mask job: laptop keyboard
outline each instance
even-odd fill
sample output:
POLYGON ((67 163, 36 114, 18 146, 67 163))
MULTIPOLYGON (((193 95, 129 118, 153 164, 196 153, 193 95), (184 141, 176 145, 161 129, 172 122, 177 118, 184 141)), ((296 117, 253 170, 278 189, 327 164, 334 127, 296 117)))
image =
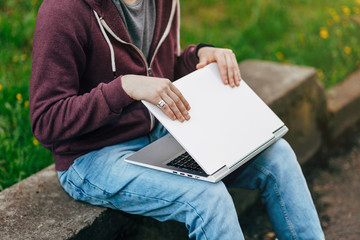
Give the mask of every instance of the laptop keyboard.
POLYGON ((173 166, 179 168, 185 169, 201 173, 205 173, 202 169, 190 155, 186 152, 185 152, 168 163, 166 164, 169 166, 173 166))

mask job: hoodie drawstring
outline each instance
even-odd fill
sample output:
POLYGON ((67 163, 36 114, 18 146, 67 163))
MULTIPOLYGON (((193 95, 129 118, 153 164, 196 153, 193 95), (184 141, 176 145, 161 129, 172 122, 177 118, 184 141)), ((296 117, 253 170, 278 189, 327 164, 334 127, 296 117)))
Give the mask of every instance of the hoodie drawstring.
POLYGON ((111 56, 111 63, 114 80, 116 77, 116 71, 115 56, 113 47, 109 38, 104 28, 101 23, 101 19, 96 12, 96 11, 93 10, 94 14, 97 19, 99 26, 104 37, 109 47, 111 56))
POLYGON ((172 7, 169 20, 166 28, 156 48, 153 56, 149 64, 148 64, 146 59, 142 52, 135 45, 126 42, 122 40, 112 31, 103 18, 99 16, 95 10, 93 10, 95 16, 97 20, 102 33, 109 47, 111 55, 111 62, 114 79, 116 78, 116 73, 115 56, 113 47, 106 32, 106 31, 119 42, 133 46, 139 53, 142 57, 147 67, 148 75, 152 76, 151 75, 151 67, 154 57, 162 44, 165 40, 169 33, 171 28, 171 24, 174 18, 176 6, 177 8, 177 18, 178 16, 177 23, 177 54, 179 57, 181 52, 180 47, 180 9, 179 0, 173 0, 172 7))

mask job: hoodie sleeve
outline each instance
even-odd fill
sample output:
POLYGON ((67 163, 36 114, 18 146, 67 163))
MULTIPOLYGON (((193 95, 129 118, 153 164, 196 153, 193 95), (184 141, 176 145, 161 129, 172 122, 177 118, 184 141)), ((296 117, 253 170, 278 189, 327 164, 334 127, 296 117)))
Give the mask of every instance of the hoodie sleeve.
POLYGON ((196 65, 198 64, 199 60, 196 54, 196 49, 197 49, 196 45, 188 45, 181 53, 179 57, 178 55, 176 60, 175 67, 175 79, 181 78, 181 77, 186 75, 196 70, 196 65))
POLYGON ((64 6, 54 1, 50 0, 44 2, 39 10, 33 40, 33 62, 29 88, 31 122, 33 134, 40 142, 46 145, 59 141, 63 141, 92 131, 120 116, 123 108, 134 101, 123 91, 120 77, 107 84, 103 83, 96 86, 87 93, 80 93, 79 88, 82 77, 86 69, 86 53, 89 42, 89 34, 91 22, 90 16, 91 12, 89 7, 82 1, 71 1, 75 6, 64 6))

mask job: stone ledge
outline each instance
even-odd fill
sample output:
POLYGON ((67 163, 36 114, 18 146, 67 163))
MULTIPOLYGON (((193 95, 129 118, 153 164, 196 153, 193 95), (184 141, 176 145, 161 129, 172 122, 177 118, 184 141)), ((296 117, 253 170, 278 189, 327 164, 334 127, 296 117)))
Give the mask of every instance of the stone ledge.
POLYGON ((327 93, 328 102, 327 107, 329 113, 328 134, 329 141, 334 141, 338 137, 348 128, 353 125, 360 120, 360 70, 358 70, 345 79, 344 81, 330 89, 327 93))
MULTIPOLYGON (((5 190, 0 193, 0 240, 9 240, 32 239, 36 240, 59 239, 83 240, 126 239, 140 240, 145 239, 152 239, 156 240, 167 239, 187 239, 187 231, 184 224, 172 221, 161 223, 151 218, 132 215, 121 212, 76 201, 69 197, 61 187, 57 178, 54 165, 48 167, 5 190)), ((249 195, 250 201, 255 201, 255 196, 252 191, 242 191, 239 195, 239 192, 232 190, 231 195, 240 202, 241 194, 249 195)), ((246 205, 238 206, 239 212, 245 210, 246 205)))
POLYGON ((327 118, 326 99, 323 86, 317 81, 316 70, 310 67, 302 66, 285 65, 271 62, 255 60, 248 60, 240 63, 240 68, 242 76, 254 90, 278 115, 289 128, 289 132, 285 135, 285 139, 292 145, 300 163, 304 163, 310 159, 319 149, 324 141, 323 136, 323 132, 326 127, 327 118))
MULTIPOLYGON (((149 218, 138 216, 134 216, 124 213, 90 205, 73 200, 63 191, 58 182, 53 165, 47 168, 0 193, 0 238, 5 240, 32 239, 115 239, 121 236, 128 239, 186 239, 187 232, 183 224, 174 222, 161 223, 149 218)), ((291 130, 286 137, 298 154, 300 162, 306 162, 318 149, 323 142, 322 125, 326 118, 326 100, 323 93, 323 88, 316 80, 315 70, 309 67, 291 66, 262 61, 251 60, 240 63, 243 78, 283 120, 291 130)), ((239 214, 257 199, 254 191, 230 190, 239 214)))
MULTIPOLYGON (((53 164, 43 170, 20 182, 5 190, 0 193, 0 239, 7 239, 11 240, 18 239, 73 239, 79 234, 81 230, 93 226, 97 219, 107 214, 107 209, 77 202, 71 199, 60 187, 53 164)), ((110 232, 115 231, 114 226, 108 226, 104 228, 110 232)))

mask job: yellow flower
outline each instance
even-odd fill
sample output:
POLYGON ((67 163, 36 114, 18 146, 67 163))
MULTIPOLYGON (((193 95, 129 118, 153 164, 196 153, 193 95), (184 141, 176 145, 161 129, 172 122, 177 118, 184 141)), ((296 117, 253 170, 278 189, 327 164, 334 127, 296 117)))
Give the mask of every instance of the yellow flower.
POLYGON ((342 12, 347 16, 348 16, 352 13, 351 12, 350 8, 346 6, 342 6, 341 9, 342 7, 342 12))
POLYGON ((280 52, 276 52, 276 54, 275 54, 278 60, 282 61, 284 58, 284 54, 280 52))
POLYGON ((39 144, 39 143, 37 139, 33 138, 33 142, 32 140, 34 146, 40 145, 39 144))
POLYGON ((13 59, 12 59, 14 63, 17 63, 19 61, 19 57, 17 56, 13 56, 13 59))
POLYGON ((322 27, 321 29, 320 27, 320 33, 319 33, 321 38, 323 39, 327 39, 329 36, 329 35, 328 31, 326 27, 322 27))
POLYGON ((357 7, 353 7, 353 12, 356 14, 360 15, 360 8, 357 7))
POLYGON ((350 53, 351 55, 351 48, 349 46, 345 46, 344 48, 344 52, 349 55, 350 53))
POLYGON ((1 91, 3 87, 1 83, 0 86, 0 91, 1 91))
POLYGON ((360 0, 356 0, 356 3, 360 5, 360 0))
POLYGON ((333 8, 328 8, 328 12, 332 15, 336 14, 336 10, 333 8))
POLYGON ((335 22, 338 23, 340 22, 340 17, 338 15, 334 15, 332 16, 335 22))
POLYGON ((29 101, 27 99, 24 103, 24 105, 26 108, 29 107, 29 101))
POLYGON ((27 59, 27 54, 22 54, 21 56, 21 60, 24 61, 27 59))
POLYGON ((340 23, 340 18, 335 9, 331 8, 329 8, 328 11, 332 17, 334 21, 338 23, 339 21, 340 23))
POLYGON ((21 93, 17 93, 19 94, 16 94, 16 99, 20 101, 21 99, 22 101, 22 97, 21 93))
POLYGON ((318 78, 321 80, 322 80, 326 77, 325 76, 322 70, 318 70, 317 73, 318 78))

